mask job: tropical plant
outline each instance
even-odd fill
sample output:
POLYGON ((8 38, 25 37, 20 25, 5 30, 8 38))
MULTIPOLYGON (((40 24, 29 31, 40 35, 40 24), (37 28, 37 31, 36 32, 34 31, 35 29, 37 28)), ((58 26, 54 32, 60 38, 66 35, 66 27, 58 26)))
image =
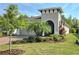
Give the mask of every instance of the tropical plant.
POLYGON ((51 28, 47 22, 45 21, 43 21, 39 20, 41 21, 37 21, 31 22, 31 24, 29 26, 28 30, 34 30, 34 31, 37 35, 42 34, 40 35, 45 36, 46 33, 50 33, 51 32, 51 28))

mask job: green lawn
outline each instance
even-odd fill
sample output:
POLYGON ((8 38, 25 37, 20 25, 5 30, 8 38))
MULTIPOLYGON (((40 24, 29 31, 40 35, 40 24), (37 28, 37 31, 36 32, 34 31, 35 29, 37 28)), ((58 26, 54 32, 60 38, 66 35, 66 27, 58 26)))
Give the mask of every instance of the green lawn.
MULTIPOLYGON (((78 37, 72 34, 68 34, 66 37, 66 41, 65 42, 55 43, 42 43, 44 42, 40 43, 33 43, 19 44, 14 44, 13 43, 12 48, 17 48, 25 50, 25 53, 23 54, 30 55, 68 55, 72 54, 70 55, 75 54, 79 54, 79 46, 75 45, 74 43, 77 38, 78 40, 78 37)), ((8 45, 1 45, 0 47, 0 51, 8 49, 8 45)))

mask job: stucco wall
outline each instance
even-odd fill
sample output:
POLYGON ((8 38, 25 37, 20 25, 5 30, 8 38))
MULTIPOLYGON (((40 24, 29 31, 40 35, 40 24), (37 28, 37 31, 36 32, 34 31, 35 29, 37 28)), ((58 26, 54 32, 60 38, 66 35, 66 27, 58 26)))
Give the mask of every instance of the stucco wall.
POLYGON ((26 29, 17 29, 19 30, 15 29, 16 30, 12 33, 16 35, 27 36, 35 36, 36 35, 35 32, 31 31, 27 31, 26 29))
POLYGON ((59 34, 59 22, 61 19, 61 17, 59 13, 57 12, 53 12, 55 13, 42 13, 42 20, 49 21, 47 20, 51 20, 54 24, 54 34, 59 34))
POLYGON ((64 34, 69 34, 69 28, 68 27, 64 25, 64 26, 66 33, 64 34))

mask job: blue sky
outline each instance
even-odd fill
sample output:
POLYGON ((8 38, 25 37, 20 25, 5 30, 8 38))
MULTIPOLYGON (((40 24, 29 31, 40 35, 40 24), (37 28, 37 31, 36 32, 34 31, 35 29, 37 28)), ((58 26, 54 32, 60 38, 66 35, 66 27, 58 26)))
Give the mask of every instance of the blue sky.
MULTIPOLYGON (((55 7, 59 7, 63 8, 64 13, 63 14, 67 17, 69 17, 71 15, 73 17, 79 18, 79 4, 77 3, 71 3, 73 4, 69 3, 17 3, 16 6, 17 4, 19 8, 19 12, 24 13, 22 14, 27 14, 29 16, 34 16, 41 15, 39 11, 38 12, 39 9, 48 8, 55 7)), ((0 14, 6 13, 5 12, 3 9, 7 8, 7 6, 11 4, 7 3, 3 3, 1 4, 0 5, 0 14)))

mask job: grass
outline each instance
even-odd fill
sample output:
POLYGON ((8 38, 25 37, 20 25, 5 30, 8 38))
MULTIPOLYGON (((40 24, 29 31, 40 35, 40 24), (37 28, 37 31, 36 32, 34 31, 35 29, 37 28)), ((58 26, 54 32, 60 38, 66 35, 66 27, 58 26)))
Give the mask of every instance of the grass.
MULTIPOLYGON (((16 48, 25 50, 24 55, 72 55, 79 54, 79 46, 78 46, 75 44, 74 43, 76 39, 78 39, 78 37, 77 37, 73 34, 68 34, 66 37, 66 41, 57 43, 43 43, 45 42, 39 43, 33 43, 19 44, 13 44, 11 48, 16 48)), ((8 49, 8 45, 1 45, 0 47, 0 51, 2 51, 8 49)))

